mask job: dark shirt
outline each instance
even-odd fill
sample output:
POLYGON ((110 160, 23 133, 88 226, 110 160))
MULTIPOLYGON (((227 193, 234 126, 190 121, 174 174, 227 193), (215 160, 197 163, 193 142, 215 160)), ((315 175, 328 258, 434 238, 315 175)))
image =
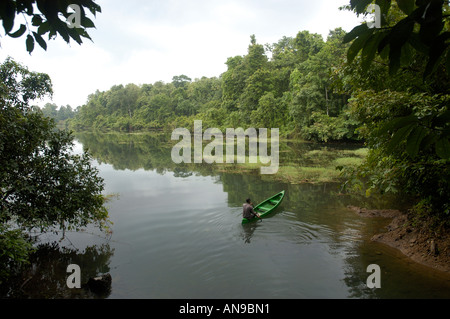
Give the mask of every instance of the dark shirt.
POLYGON ((253 205, 247 204, 249 203, 244 203, 243 206, 243 218, 251 219, 255 217, 256 215, 256 214, 252 206, 253 205))

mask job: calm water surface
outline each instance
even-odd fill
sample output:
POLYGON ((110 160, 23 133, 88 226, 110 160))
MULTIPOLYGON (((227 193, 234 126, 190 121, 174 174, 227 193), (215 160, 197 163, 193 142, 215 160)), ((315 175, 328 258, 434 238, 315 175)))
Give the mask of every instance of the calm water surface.
MULTIPOLYGON (((121 138, 82 136, 76 147, 89 147, 106 185, 105 193, 117 195, 109 204, 113 232, 109 237, 93 230, 77 233, 68 233, 62 242, 71 250, 70 257, 57 257, 62 282, 67 275, 64 271, 65 263, 74 262, 92 274, 109 272, 113 277, 112 290, 108 298, 298 298, 450 298, 450 281, 448 277, 411 262, 393 249, 370 241, 371 236, 383 230, 387 221, 360 218, 345 207, 353 205, 391 208, 389 202, 376 201, 372 203, 340 195, 338 185, 285 184, 262 177, 257 173, 224 174, 207 166, 197 168, 177 167, 170 163, 170 150, 151 138, 135 137, 121 138), (271 217, 252 224, 241 225, 242 202, 249 197, 258 202, 284 189, 287 197, 271 217), (365 269, 371 264, 379 264, 382 272, 380 289, 368 289, 365 283, 369 275, 365 269)), ((298 146, 291 146, 300 154, 298 146)))

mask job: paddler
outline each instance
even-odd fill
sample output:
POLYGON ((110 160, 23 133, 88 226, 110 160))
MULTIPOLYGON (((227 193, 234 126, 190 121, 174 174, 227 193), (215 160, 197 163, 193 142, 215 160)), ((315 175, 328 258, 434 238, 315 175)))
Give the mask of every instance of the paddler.
POLYGON ((260 214, 258 214, 254 211, 253 206, 254 206, 250 198, 248 198, 247 200, 246 198, 246 203, 243 204, 243 218, 250 220, 256 217, 259 218, 260 218, 260 214))

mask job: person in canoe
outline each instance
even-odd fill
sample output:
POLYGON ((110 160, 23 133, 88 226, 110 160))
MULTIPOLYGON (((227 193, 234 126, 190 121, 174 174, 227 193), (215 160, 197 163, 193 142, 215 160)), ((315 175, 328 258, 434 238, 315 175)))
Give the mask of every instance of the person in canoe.
POLYGON ((247 200, 246 198, 246 203, 243 204, 243 218, 250 220, 256 217, 256 218, 260 218, 260 214, 258 214, 254 211, 253 206, 254 206, 249 197, 247 200))

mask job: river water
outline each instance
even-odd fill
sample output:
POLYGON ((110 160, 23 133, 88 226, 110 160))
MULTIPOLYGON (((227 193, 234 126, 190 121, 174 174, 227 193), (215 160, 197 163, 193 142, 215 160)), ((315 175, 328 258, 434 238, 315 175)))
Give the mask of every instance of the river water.
MULTIPOLYGON (((105 298, 221 298, 231 299, 352 298, 450 298, 450 278, 428 268, 415 264, 393 249, 370 241, 371 236, 383 230, 389 221, 382 219, 365 219, 346 209, 347 205, 363 206, 371 208, 395 208, 392 201, 364 199, 339 194, 339 184, 327 183, 288 183, 265 177, 256 172, 226 172, 207 166, 178 167, 170 162, 170 148, 157 140, 137 135, 124 138, 105 135, 82 135, 76 145, 76 151, 88 146, 106 186, 105 193, 115 195, 108 204, 112 225, 112 234, 104 234, 92 229, 76 233, 66 233, 59 243, 66 250, 60 250, 52 246, 45 246, 46 262, 39 262, 39 281, 32 280, 24 287, 32 290, 31 297, 87 297, 83 293, 65 287, 67 264, 74 263, 80 266, 84 279, 103 273, 110 273, 112 277, 112 288, 105 298), (269 218, 247 225, 241 225, 242 204, 248 196, 256 203, 282 190, 287 192, 282 204, 269 218), (381 272, 381 288, 367 288, 367 279, 371 275, 366 268, 372 264, 379 265, 381 272), (42 278, 51 278, 45 285, 42 278)), ((314 147, 294 144, 287 152, 295 157, 302 153, 301 147, 314 147)), ((41 236, 41 242, 51 242, 55 235, 41 236)))

